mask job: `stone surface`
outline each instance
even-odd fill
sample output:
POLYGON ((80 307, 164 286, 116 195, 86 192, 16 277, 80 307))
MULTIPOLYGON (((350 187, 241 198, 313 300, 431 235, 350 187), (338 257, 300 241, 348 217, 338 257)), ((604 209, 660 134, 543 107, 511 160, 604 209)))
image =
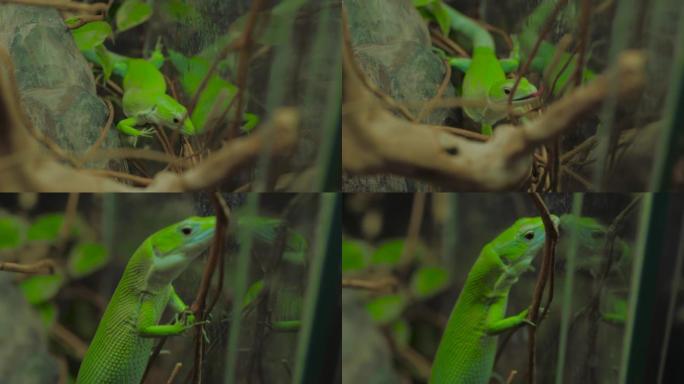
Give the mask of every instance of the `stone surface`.
MULTIPOLYGON (((0 4, 0 46, 8 52, 14 64, 17 83, 24 108, 35 128, 43 132, 62 148, 77 155, 82 154, 96 141, 107 119, 107 107, 97 95, 91 70, 86 61, 75 45, 60 15, 56 10, 46 7, 37 7, 7 4, 0 4)), ((119 161, 102 161, 87 164, 91 168, 102 168, 123 169, 123 163, 119 161)), ((120 147, 118 132, 111 130, 102 148, 120 147)))
POLYGON ((349 384, 355 383, 378 384, 400 383, 400 377, 394 370, 392 363, 392 353, 387 342, 372 321, 362 302, 359 293, 343 291, 342 296, 342 357, 343 367, 342 384, 349 384))
MULTIPOLYGON (((355 58, 370 80, 386 93, 399 101, 425 101, 434 97, 445 75, 445 66, 438 56, 432 52, 429 33, 424 22, 409 0, 343 0, 348 13, 355 58)), ((424 190, 428 187, 421 183, 399 177, 384 175, 343 178, 343 191, 375 191, 379 192, 424 190)), ((448 115, 448 110, 436 110, 424 118, 422 122, 432 124, 442 124, 448 115)), ((443 96, 448 97, 455 95, 454 86, 450 84, 443 96)), ((415 115, 420 111, 417 107, 410 111, 415 115)))
POLYGON ((0 276, 0 291, 2 295, 0 299, 0 374, 1 382, 7 384, 31 384, 58 383, 58 366, 56 361, 47 350, 48 341, 46 333, 38 315, 26 301, 20 291, 12 281, 12 273, 3 272, 0 276))

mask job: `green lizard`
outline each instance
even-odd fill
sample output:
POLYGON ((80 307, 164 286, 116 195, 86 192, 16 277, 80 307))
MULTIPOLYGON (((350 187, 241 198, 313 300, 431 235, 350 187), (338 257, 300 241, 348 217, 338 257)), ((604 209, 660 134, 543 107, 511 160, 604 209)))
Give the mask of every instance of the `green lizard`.
MULTIPOLYGON (((545 239, 544 225, 540 217, 520 219, 485 246, 468 274, 465 284, 452 311, 434 359, 430 383, 435 384, 455 383, 466 384, 487 384, 492 372, 496 351, 498 334, 526 323, 527 309, 513 316, 505 317, 508 295, 511 287, 522 273, 530 269, 533 258, 543 246, 545 239)), ((557 228, 559 219, 552 215, 552 220, 557 228)))
MULTIPOLYGON (((105 59, 111 62, 113 67, 113 72, 123 78, 123 110, 127 118, 118 122, 116 126, 122 133, 136 137, 149 137, 154 133, 154 128, 137 128, 156 124, 179 131, 186 135, 193 135, 198 133, 187 113, 186 108, 171 96, 167 95, 167 91, 165 79, 159 69, 165 60, 161 52, 161 48, 158 43, 156 48, 149 60, 126 57, 104 50, 105 59)), ((102 66, 102 53, 98 56, 94 50, 83 51, 86 58, 102 66)))
MULTIPOLYGON (((465 73, 461 93, 463 98, 485 102, 484 106, 468 107, 464 108, 466 115, 473 120, 481 124, 481 132, 486 135, 491 135, 494 124, 508 116, 508 100, 514 85, 515 79, 506 78, 505 72, 511 72, 517 69, 519 61, 517 53, 519 46, 515 43, 512 58, 499 60, 496 55, 494 40, 484 28, 472 20, 446 4, 440 2, 440 9, 444 10, 449 19, 451 27, 467 36, 472 40, 473 48, 472 58, 448 58, 449 64, 465 73)), ((519 113, 526 111, 537 98, 538 89, 523 76, 517 87, 511 103, 514 112, 519 113)))
POLYGON ((80 384, 102 384, 139 383, 142 377, 154 343, 153 337, 178 335, 195 324, 195 318, 172 287, 172 281, 184 271, 193 260, 209 247, 215 230, 216 217, 191 217, 160 230, 147 238, 133 254, 107 307, 79 370, 76 382, 80 384), (158 322, 168 303, 181 315, 171 324, 159 325, 158 322))

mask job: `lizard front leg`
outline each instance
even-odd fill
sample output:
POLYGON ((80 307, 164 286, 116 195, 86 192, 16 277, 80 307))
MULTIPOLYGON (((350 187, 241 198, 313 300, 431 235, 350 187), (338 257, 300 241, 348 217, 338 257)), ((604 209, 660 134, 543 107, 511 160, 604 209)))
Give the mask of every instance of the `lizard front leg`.
POLYGON ((137 137, 141 136, 144 137, 151 137, 154 132, 154 128, 146 128, 140 129, 135 126, 140 124, 136 117, 129 117, 118 122, 116 128, 123 133, 130 136, 137 137))
POLYGON ((168 304, 181 316, 176 316, 175 320, 170 324, 164 324, 144 325, 154 321, 155 305, 153 302, 144 303, 141 308, 141 312, 138 321, 138 331, 141 337, 158 337, 178 335, 198 324, 193 313, 189 309, 189 308, 177 294, 171 285, 168 304))
POLYGON ((508 317, 498 320, 489 322, 485 327, 485 332, 490 335, 497 335, 510 329, 519 327, 524 324, 532 324, 527 320, 528 310, 527 308, 516 315, 508 317))

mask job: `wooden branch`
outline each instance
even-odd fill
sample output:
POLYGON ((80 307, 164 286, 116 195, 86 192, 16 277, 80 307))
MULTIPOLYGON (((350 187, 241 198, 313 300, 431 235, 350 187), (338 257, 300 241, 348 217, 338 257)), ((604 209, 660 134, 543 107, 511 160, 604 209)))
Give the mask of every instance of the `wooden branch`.
MULTIPOLYGON (((0 49, 0 96, 0 191, 65 192, 140 192, 144 191, 161 192, 176 192, 202 190, 217 185, 233 176, 237 171, 256 163, 264 147, 270 145, 272 156, 288 155, 295 146, 298 138, 299 114, 295 108, 282 108, 273 112, 273 118, 256 128, 252 134, 232 140, 222 148, 194 167, 181 174, 160 171, 152 180, 148 188, 137 188, 109 179, 111 172, 84 170, 80 170, 58 162, 49 152, 45 151, 29 133, 33 128, 21 105, 12 63, 8 54, 4 49, 0 49), (272 127, 264 126, 272 123, 272 127)), ((161 157, 154 152, 128 149, 88 152, 88 159, 98 158, 101 153, 117 152, 146 154, 167 161, 168 156, 161 157)), ((147 184, 149 180, 138 178, 136 182, 147 184)))
POLYGON ((388 277, 380 279, 374 280, 347 278, 342 278, 342 288, 362 289, 366 290, 377 291, 393 291, 399 286, 399 282, 393 277, 388 277))
POLYGON ((271 122, 274 126, 271 130, 272 136, 266 136, 264 132, 270 131, 264 126, 249 136, 233 139, 217 152, 213 154, 193 168, 182 174, 177 174, 169 172, 162 172, 156 175, 152 183, 147 190, 151 192, 171 192, 194 191, 209 188, 217 185, 242 168, 252 164, 258 159, 263 148, 268 145, 267 140, 272 141, 271 146, 273 155, 289 153, 291 149, 295 147, 298 134, 299 114, 294 108, 282 108, 274 112, 271 122))
POLYGON ((0 271, 5 271, 21 273, 32 274, 54 274, 56 269, 56 265, 53 260, 48 259, 29 264, 21 264, 9 262, 0 262, 0 271))
POLYGON ((346 14, 343 9, 343 56, 344 98, 342 122, 342 160, 344 170, 352 174, 372 174, 389 173, 428 181, 448 189, 469 190, 501 190, 515 188, 528 176, 535 148, 550 141, 573 128, 573 123, 597 108, 608 97, 611 86, 609 78, 619 79, 618 96, 625 97, 641 89, 644 83, 645 55, 635 51, 625 51, 620 57, 616 66, 609 75, 600 76, 585 86, 579 88, 553 104, 539 118, 520 126, 505 125, 497 127, 491 139, 486 142, 475 142, 449 133, 450 128, 413 123, 399 118, 388 111, 373 93, 366 88, 352 54, 346 23, 346 14))
POLYGON ((0 0, 0 3, 11 3, 25 5, 42 6, 51 7, 59 10, 72 11, 77 11, 87 13, 96 13, 105 12, 109 7, 107 3, 96 3, 90 4, 79 2, 64 0, 0 0))
POLYGON ((545 234, 544 253, 540 270, 534 289, 532 304, 530 306, 527 319, 532 325, 528 325, 528 383, 535 384, 536 342, 536 332, 538 326, 548 311, 553 297, 553 281, 554 271, 555 249, 558 238, 558 230, 555 225, 551 220, 550 213, 541 196, 537 193, 531 194, 532 199, 539 211, 544 224, 545 234), (550 282, 549 297, 543 310, 543 314, 539 317, 539 310, 547 282, 550 282))

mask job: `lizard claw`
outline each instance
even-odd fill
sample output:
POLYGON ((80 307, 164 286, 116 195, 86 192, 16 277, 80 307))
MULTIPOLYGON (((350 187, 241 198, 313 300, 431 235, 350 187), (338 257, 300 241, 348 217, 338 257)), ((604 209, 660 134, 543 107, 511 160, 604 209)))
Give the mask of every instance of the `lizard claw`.
POLYGON ((153 128, 144 128, 139 130, 139 134, 138 136, 150 138, 148 137, 152 137, 155 131, 155 129, 153 128))

